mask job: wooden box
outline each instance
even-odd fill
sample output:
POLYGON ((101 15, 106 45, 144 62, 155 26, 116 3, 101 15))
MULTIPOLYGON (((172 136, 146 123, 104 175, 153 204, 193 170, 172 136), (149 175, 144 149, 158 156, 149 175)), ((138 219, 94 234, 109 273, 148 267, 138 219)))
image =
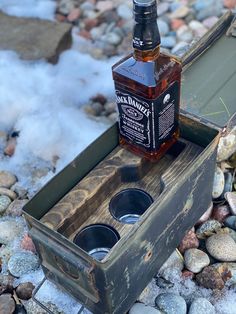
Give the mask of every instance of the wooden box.
MULTIPOLYGON (((144 288, 169 256, 178 245, 187 230, 191 228, 210 205, 220 127, 212 121, 208 121, 183 110, 180 117, 181 135, 179 142, 157 164, 150 163, 125 151, 118 146, 118 136, 116 123, 48 183, 24 208, 24 215, 30 227, 30 232, 41 259, 46 278, 52 281, 76 298, 81 303, 95 314, 123 314, 127 312, 144 288), (132 225, 122 224, 112 217, 108 209, 111 198, 118 192, 127 188, 141 188, 150 194, 154 201, 136 223, 132 225), (74 237, 79 230, 86 226, 95 223, 104 223, 112 226, 119 232, 120 238, 103 260, 99 261, 93 258, 73 242, 74 237)), ((190 64, 194 65, 199 56, 217 39, 222 37, 232 20, 232 15, 229 13, 223 17, 215 28, 191 52, 184 56, 183 60, 185 67, 184 83, 189 81, 187 75, 192 75, 190 64)), ((184 100, 187 94, 186 88, 184 92, 184 100)), ((196 79, 193 84, 198 84, 196 79)), ((200 59, 204 59, 204 53, 200 59)))

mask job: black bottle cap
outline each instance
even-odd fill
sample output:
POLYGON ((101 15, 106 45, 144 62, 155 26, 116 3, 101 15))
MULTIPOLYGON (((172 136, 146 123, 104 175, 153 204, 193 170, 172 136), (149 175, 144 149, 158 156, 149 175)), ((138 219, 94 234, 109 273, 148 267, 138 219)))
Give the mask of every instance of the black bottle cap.
POLYGON ((145 22, 157 19, 157 5, 156 0, 133 0, 133 4, 134 16, 135 21, 139 23, 145 22))

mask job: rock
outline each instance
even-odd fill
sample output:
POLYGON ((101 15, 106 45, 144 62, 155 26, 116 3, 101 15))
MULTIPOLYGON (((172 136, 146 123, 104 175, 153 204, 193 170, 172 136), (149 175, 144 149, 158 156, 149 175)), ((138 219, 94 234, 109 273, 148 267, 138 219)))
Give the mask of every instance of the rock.
POLYGON ((210 260, 207 254, 204 252, 198 249, 196 249, 192 248, 194 249, 189 249, 185 251, 184 255, 185 265, 188 270, 194 273, 198 273, 203 270, 202 269, 210 264, 210 260))
POLYGON ((179 43, 175 45, 176 46, 172 49, 172 53, 176 55, 181 57, 182 56, 189 50, 189 44, 185 42, 179 42, 179 43))
POLYGON ((17 143, 17 140, 15 136, 14 138, 10 138, 7 142, 6 146, 4 150, 4 153, 5 155, 10 157, 14 155, 17 143))
POLYGON ((82 2, 80 5, 80 9, 83 11, 91 11, 95 10, 95 6, 92 2, 84 1, 86 2, 82 2))
POLYGON ((185 25, 181 26, 177 31, 176 34, 179 41, 183 41, 188 43, 192 41, 193 37, 192 31, 191 31, 187 25, 185 25))
POLYGON ((115 45, 116 46, 121 43, 122 39, 122 37, 118 34, 114 32, 109 32, 111 33, 108 33, 102 37, 102 40, 112 45, 115 45))
POLYGON ((202 21, 202 23, 205 27, 209 29, 212 28, 219 19, 217 16, 211 16, 207 18, 202 21))
POLYGON ((206 19, 207 17, 214 16, 220 16, 222 13, 223 6, 221 0, 197 0, 195 3, 195 7, 197 10, 198 11, 197 15, 197 19, 201 21, 202 20, 206 19))
POLYGON ((9 260, 11 256, 14 252, 13 248, 7 245, 5 246, 6 245, 2 246, 1 245, 0 253, 0 257, 5 264, 8 260, 9 260))
POLYGON ((16 290, 16 295, 17 293, 18 298, 25 300, 27 300, 31 298, 32 297, 32 293, 35 287, 31 282, 25 282, 27 283, 23 283, 18 286, 16 290))
POLYGON ((105 23, 101 24, 100 26, 92 28, 91 32, 90 33, 93 40, 97 40, 101 38, 101 37, 104 33, 107 26, 105 23))
POLYGON ((212 219, 205 222, 196 230, 196 234, 199 239, 205 239, 210 236, 216 233, 217 230, 221 228, 221 223, 216 220, 215 220, 212 219))
POLYGON ((183 271, 182 272, 182 278, 185 279, 193 279, 194 277, 194 273, 190 271, 186 270, 185 270, 183 271))
MULTIPOLYGON (((24 301, 24 305, 27 312, 27 314, 45 314, 45 310, 37 304, 31 299, 27 301, 24 301)), ((45 307, 46 306, 53 314, 65 314, 64 312, 59 310, 56 305, 50 302, 45 302, 41 301, 45 307)))
POLYGON ((0 215, 3 215, 8 207, 11 203, 11 199, 8 196, 4 195, 0 195, 0 215))
POLYGON ((188 314, 215 314, 216 312, 214 307, 207 299, 203 298, 196 298, 192 303, 189 309, 189 310, 188 314))
POLYGON ((165 278, 158 276, 155 279, 156 285, 161 288, 168 289, 166 288, 171 288, 175 285, 170 281, 165 279, 165 278))
POLYGON ((208 266, 204 268, 202 272, 196 275, 196 280, 199 285, 204 287, 208 289, 217 289, 222 290, 224 287, 224 281, 221 276, 214 267, 210 266, 208 266))
POLYGON ((0 313, 5 314, 13 314, 13 313, 15 310, 15 303, 12 297, 11 298, 11 294, 4 294, 0 296, 0 313))
POLYGON ((165 48, 173 48, 175 46, 176 42, 176 38, 173 36, 163 36, 161 39, 161 46, 165 48))
POLYGON ((12 200, 15 200, 17 197, 16 193, 13 191, 6 188, 0 187, 0 195, 4 195, 8 197, 12 200))
POLYGON ((235 216, 231 216, 227 217, 224 221, 224 224, 225 226, 230 228, 236 230, 236 214, 235 216))
POLYGON ((130 7, 127 5, 123 3, 121 4, 117 7, 117 13, 120 18, 127 20, 132 19, 133 15, 133 13, 130 7))
POLYGON ((174 251, 164 264, 162 266, 159 271, 159 275, 163 276, 166 280, 167 279, 169 278, 166 278, 165 273, 168 272, 169 269, 176 270, 180 273, 183 270, 184 266, 184 261, 182 256, 175 251, 174 251))
POLYGON ((171 28, 175 31, 177 31, 181 26, 185 25, 185 23, 183 19, 172 19, 171 22, 171 28))
POLYGON ((207 221, 210 217, 212 213, 213 207, 213 202, 211 202, 210 206, 208 208, 205 212, 200 218, 197 222, 196 225, 198 225, 202 224, 207 221))
POLYGON ((0 36, 1 40, 0 45, 0 50, 15 50, 23 60, 34 60, 45 59, 52 63, 56 63, 61 52, 69 48, 70 48, 72 40, 71 31, 72 26, 70 24, 53 22, 47 20, 43 20, 30 18, 22 18, 6 15, 0 12, 0 36))
POLYGON ((208 252, 215 258, 220 261, 230 262, 232 261, 236 261, 236 244, 235 242, 230 235, 224 234, 217 234, 212 236, 206 240, 206 247, 208 252))
POLYGON ((18 182, 14 184, 11 188, 11 190, 15 192, 21 200, 22 199, 28 198, 27 197, 27 193, 28 193, 26 189, 23 187, 22 187, 18 182))
POLYGON ((173 293, 161 293, 156 297, 155 302, 156 305, 159 310, 165 313, 172 314, 186 314, 187 312, 187 306, 185 300, 180 296, 173 293))
POLYGON ((113 8, 113 2, 109 0, 106 0, 102 1, 97 1, 96 5, 96 9, 101 12, 108 11, 112 10, 113 8))
POLYGON ((227 286, 230 286, 236 284, 236 263, 217 263, 212 265, 217 271, 221 276, 223 279, 227 284, 227 286))
POLYGON ((88 18, 84 20, 84 27, 86 31, 90 31, 90 30, 98 25, 98 19, 92 19, 88 18))
POLYGON ((0 221, 0 243, 5 244, 11 243, 11 242, 23 232, 23 225, 18 222, 9 219, 9 220, 0 221))
POLYGON ((108 119, 112 122, 116 122, 118 119, 118 115, 115 111, 114 113, 112 113, 108 115, 108 119))
POLYGON ((1 275, 0 273, 0 296, 3 293, 9 292, 7 293, 12 293, 13 289, 14 277, 13 277, 10 275, 1 275))
POLYGON ((9 188, 15 184, 17 180, 16 176, 9 172, 5 171, 0 171, 0 187, 7 188, 9 188))
POLYGON ((6 215, 13 216, 13 217, 17 217, 22 215, 22 210, 25 205, 28 201, 29 200, 23 199, 25 200, 21 200, 17 199, 18 200, 14 200, 8 207, 6 211, 6 215))
POLYGON ((63 14, 66 15, 68 15, 74 8, 74 4, 72 0, 60 0, 59 4, 58 5, 58 11, 63 14))
POLYGON ((225 205, 218 205, 220 206, 215 206, 213 209, 212 213, 211 218, 220 222, 221 223, 230 215, 230 211, 229 206, 225 205))
POLYGON ((215 175, 214 177, 213 186, 212 195, 213 199, 220 197, 224 190, 225 183, 225 179, 223 171, 218 167, 216 167, 215 175))
POLYGON ((8 262, 8 268, 10 273, 15 277, 19 277, 25 274, 35 270, 38 269, 40 263, 39 262, 39 258, 35 255, 30 252, 21 252, 13 254, 8 262))
POLYGON ((36 249, 34 244, 31 238, 26 234, 25 234, 22 240, 20 245, 22 249, 29 251, 33 253, 36 253, 36 249))
POLYGON ((161 36, 165 36, 169 31, 169 27, 168 23, 167 23, 161 19, 157 19, 158 26, 159 30, 161 36))
POLYGON ((217 161, 220 162, 226 160, 232 155, 235 153, 236 149, 236 135, 232 133, 229 133, 229 134, 225 136, 220 138, 218 147, 217 156, 217 161))
POLYGON ((236 0, 224 0, 223 2, 225 7, 229 9, 234 9, 236 6, 236 0))
POLYGON ((169 17, 170 17, 170 19, 182 18, 186 17, 189 13, 190 11, 189 7, 185 6, 182 6, 178 8, 172 13, 171 13, 169 17))
POLYGON ((150 306, 146 306, 145 304, 141 303, 135 303, 129 311, 129 314, 145 314, 143 313, 148 314, 160 314, 162 313, 158 310, 150 306))
POLYGON ((178 248, 181 253, 184 253, 187 249, 194 248, 198 248, 199 244, 199 241, 194 231, 192 230, 190 230, 185 236, 182 240, 178 248))
POLYGON ((73 22, 77 20, 78 20, 81 15, 81 10, 78 8, 73 8, 70 12, 68 16, 67 15, 67 19, 69 22, 73 22))
POLYGON ((236 215, 236 193, 234 192, 229 192, 225 193, 225 198, 227 201, 230 207, 231 213, 234 215, 236 215))
POLYGON ((106 115, 112 114, 112 113, 116 112, 116 104, 113 102, 109 102, 105 104, 104 109, 106 111, 106 115))
POLYGON ((166 13, 169 9, 169 3, 165 2, 158 2, 157 5, 157 12, 158 16, 160 16, 166 13))

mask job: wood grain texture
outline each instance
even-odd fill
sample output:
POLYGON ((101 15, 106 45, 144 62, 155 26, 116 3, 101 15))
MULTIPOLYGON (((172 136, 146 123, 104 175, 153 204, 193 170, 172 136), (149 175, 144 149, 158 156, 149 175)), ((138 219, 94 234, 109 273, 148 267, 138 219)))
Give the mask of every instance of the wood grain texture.
POLYGON ((112 197, 121 190, 128 188, 138 188, 144 190, 150 194, 155 202, 161 194, 164 189, 169 188, 192 162, 201 152, 204 148, 185 140, 181 139, 158 163, 151 163, 119 147, 115 149, 82 180, 53 207, 41 220, 41 222, 72 240, 79 230, 90 224, 103 223, 113 226, 119 233, 121 237, 126 236, 133 226, 121 223, 112 217, 109 211, 109 203, 112 197))

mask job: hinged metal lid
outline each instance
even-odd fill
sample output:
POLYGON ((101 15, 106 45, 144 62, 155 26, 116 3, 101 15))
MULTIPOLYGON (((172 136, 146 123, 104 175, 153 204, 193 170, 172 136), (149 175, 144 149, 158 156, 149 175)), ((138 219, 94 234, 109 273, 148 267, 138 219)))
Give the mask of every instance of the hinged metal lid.
POLYGON ((220 19, 213 29, 208 32, 183 58, 184 71, 183 76, 182 101, 182 109, 196 115, 200 118, 206 120, 218 128, 223 128, 231 117, 236 111, 236 27, 235 20, 236 16, 230 10, 220 19))

